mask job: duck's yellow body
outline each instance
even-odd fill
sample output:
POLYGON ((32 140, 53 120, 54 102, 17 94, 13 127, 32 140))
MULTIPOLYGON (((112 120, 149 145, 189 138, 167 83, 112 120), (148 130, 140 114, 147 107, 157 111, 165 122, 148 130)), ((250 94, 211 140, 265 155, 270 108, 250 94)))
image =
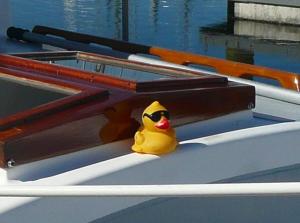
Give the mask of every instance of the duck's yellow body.
POLYGON ((136 133, 134 138, 135 142, 131 149, 136 152, 143 153, 154 154, 158 155, 168 153, 174 151, 178 143, 177 142, 175 133, 174 129, 171 128, 169 124, 169 117, 167 109, 161 105, 157 101, 152 103, 149 107, 147 107, 143 113, 142 119, 143 125, 136 133))
POLYGON ((168 133, 153 132, 146 129, 142 129, 142 130, 137 131, 135 135, 135 143, 132 147, 132 148, 135 152, 153 154, 160 155, 158 154, 163 154, 171 152, 176 149, 177 143, 174 130, 167 132, 168 133))

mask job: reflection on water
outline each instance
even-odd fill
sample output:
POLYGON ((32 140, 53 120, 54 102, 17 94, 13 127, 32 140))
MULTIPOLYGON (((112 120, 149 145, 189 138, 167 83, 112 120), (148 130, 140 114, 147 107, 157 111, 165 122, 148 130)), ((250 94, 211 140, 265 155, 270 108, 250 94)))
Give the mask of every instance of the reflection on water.
POLYGON ((226 50, 226 59, 233 61, 245 63, 252 64, 254 64, 254 52, 250 50, 243 49, 233 48, 228 47, 226 50))
POLYGON ((186 0, 185 2, 184 0, 183 11, 183 33, 184 37, 183 38, 184 48, 188 48, 188 44, 189 42, 188 37, 189 29, 189 25, 190 21, 189 23, 190 6, 190 0, 186 0))
POLYGON ((76 24, 74 22, 76 18, 76 1, 74 0, 70 0, 68 1, 64 1, 64 16, 66 23, 66 24, 67 29, 74 30, 74 32, 77 28, 76 29, 76 24))
POLYGON ((5 0, 1 0, 0 3, 0 9, 1 7, 0 14, 0 33, 6 32, 5 31, 9 26, 11 22, 9 11, 9 2, 5 0))
POLYGON ((300 27, 298 26, 286 25, 282 25, 252 21, 251 21, 238 20, 234 22, 234 35, 246 36, 253 37, 260 39, 267 40, 280 41, 281 43, 284 41, 294 41, 299 42, 300 40, 300 27))
POLYGON ((300 66, 297 65, 300 54, 299 45, 300 47, 300 26, 293 26, 289 25, 265 23, 261 22, 244 20, 228 20, 230 21, 214 24, 200 29, 203 37, 202 40, 206 46, 215 46, 225 48, 226 54, 225 58, 231 60, 245 63, 263 65, 279 69, 291 71, 298 73, 300 73, 300 66))
MULTIPOLYGON (((227 1, 223 0, 125 0, 59 0, 47 1, 33 0, 29 1, 17 0, 10 0, 10 7, 12 11, 12 25, 30 29, 38 24, 90 34, 131 41, 148 45, 153 45, 223 58, 229 58, 231 54, 227 49, 241 49, 250 52, 251 61, 258 64, 296 72, 300 72, 300 65, 297 61, 300 57, 299 38, 299 27, 289 28, 281 26, 269 25, 238 21, 233 25, 227 24, 227 1), (211 24, 223 24, 223 32, 206 32, 202 27, 215 27, 211 24), (122 16, 122 1, 128 1, 128 11, 127 23, 122 16), (285 41, 273 42, 275 34, 285 41), (293 45, 285 40, 293 41, 293 45), (267 39, 272 41, 261 40, 261 38, 267 39)), ((235 55, 236 59, 240 55, 235 55)))
POLYGON ((154 28, 155 33, 157 31, 156 28, 158 24, 158 16, 159 4, 159 0, 151 0, 151 12, 150 17, 152 18, 151 22, 152 20, 152 25, 154 28))

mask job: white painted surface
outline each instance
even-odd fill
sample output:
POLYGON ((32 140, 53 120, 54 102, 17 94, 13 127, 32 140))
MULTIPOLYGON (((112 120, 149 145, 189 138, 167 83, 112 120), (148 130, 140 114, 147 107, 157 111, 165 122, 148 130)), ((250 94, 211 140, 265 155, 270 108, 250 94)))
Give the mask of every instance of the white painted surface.
MULTIPOLYGON (((31 181, 55 175, 95 163, 100 162, 131 153, 130 147, 133 143, 131 139, 128 139, 84 150, 51 158, 17 166, 13 168, 7 169, 7 174, 8 180, 27 181, 31 181)), ((185 128, 176 128, 177 138, 181 141, 193 138, 197 138, 205 136, 239 129, 271 124, 277 123, 276 120, 268 120, 253 118, 252 111, 248 110, 230 114, 215 118, 185 125, 185 128), (189 132, 185 130, 189 128, 189 132)), ((6 183, 6 175, 2 175, 5 179, 6 183)))
POLYGON ((268 196, 291 195, 300 195, 300 182, 289 182, 287 183, 241 183, 219 184, 183 184, 161 185, 116 185, 94 186, 22 186, 18 185, 0 186, 0 196, 3 197, 204 197, 227 196, 236 196, 240 195, 245 196, 268 196))
POLYGON ((268 5, 252 3, 234 3, 234 17, 239 18, 253 20, 265 21, 269 22, 284 23, 289 24, 300 25, 300 8, 288 7, 282 6, 268 5))
POLYGON ((256 107, 254 110, 255 113, 256 111, 261 114, 269 115, 291 120, 300 120, 300 106, 295 104, 289 103, 283 101, 277 100, 271 98, 260 96, 256 96, 256 107))
POLYGON ((7 175, 7 171, 4 169, 0 168, 0 185, 8 183, 7 182, 7 178, 8 180, 7 175))
MULTIPOLYGON (((9 183, 5 186, 14 185, 34 186, 92 185, 138 185, 195 184, 202 184, 251 173, 298 164, 300 163, 300 150, 298 146, 300 142, 300 122, 291 122, 228 132, 181 142, 176 152, 163 156, 148 155, 132 153, 89 165, 46 178, 34 181, 9 183)), ((116 212, 148 200, 148 197, 136 198, 43 198, 39 199, 33 198, 0 198, 0 211, 1 221, 16 222, 21 218, 23 222, 87 222, 116 212)))

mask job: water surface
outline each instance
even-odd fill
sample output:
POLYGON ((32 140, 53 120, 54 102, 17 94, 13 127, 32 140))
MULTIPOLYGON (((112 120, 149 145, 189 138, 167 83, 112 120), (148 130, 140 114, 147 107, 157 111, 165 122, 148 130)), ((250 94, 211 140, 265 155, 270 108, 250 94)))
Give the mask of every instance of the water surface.
POLYGON ((112 38, 119 39, 127 38, 131 41, 143 44, 152 45, 224 58, 276 68, 300 73, 300 65, 299 61, 300 51, 298 39, 300 29, 296 27, 254 23, 248 24, 237 21, 233 24, 227 24, 227 0, 128 0, 128 24, 122 24, 122 0, 54 0, 50 1, 40 0, 25 1, 21 0, 10 0, 11 20, 12 25, 29 29, 36 25, 44 25, 79 32, 112 38), (124 31, 129 34, 124 38, 124 31))

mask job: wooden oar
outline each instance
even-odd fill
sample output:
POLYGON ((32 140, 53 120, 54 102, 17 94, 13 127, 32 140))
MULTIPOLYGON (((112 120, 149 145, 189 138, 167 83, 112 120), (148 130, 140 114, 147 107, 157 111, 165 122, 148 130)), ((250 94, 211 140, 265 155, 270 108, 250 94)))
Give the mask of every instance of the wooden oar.
MULTIPOLYGON (((103 54, 116 57, 123 58, 123 59, 128 58, 131 54, 135 54, 137 53, 158 56, 161 60, 182 65, 192 65, 190 64, 205 66, 215 69, 220 74, 248 79, 255 77, 260 77, 277 80, 282 87, 300 92, 299 78, 299 74, 253 65, 230 61, 222 59, 172 50, 156 47, 116 40, 68 31, 42 26, 35 26, 31 32, 27 31, 18 33, 15 28, 8 28, 8 37, 37 42, 45 42, 47 36, 48 40, 49 40, 47 44, 54 44, 48 39, 52 36, 63 38, 67 41, 71 41, 65 48, 67 49, 80 50, 103 54), (104 48, 103 50, 95 49, 95 45, 110 47, 112 50, 110 51, 104 48), (35 35, 39 35, 38 38, 33 38, 35 35), (93 42, 93 46, 89 45, 93 42), (78 43, 84 44, 83 46, 78 43), (44 35, 45 39, 42 38, 44 35)), ((63 47, 63 39, 58 39, 59 46, 63 47)))

